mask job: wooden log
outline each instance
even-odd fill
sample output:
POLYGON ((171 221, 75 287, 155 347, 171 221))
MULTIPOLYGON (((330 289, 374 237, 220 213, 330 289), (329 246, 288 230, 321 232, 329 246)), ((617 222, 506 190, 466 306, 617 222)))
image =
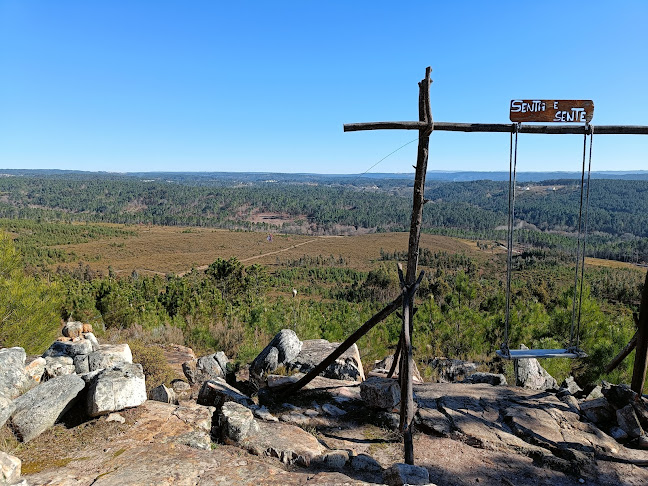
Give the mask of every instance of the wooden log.
POLYGON ((646 376, 646 367, 648 363, 648 274, 647 272, 642 293, 639 315, 639 324, 637 334, 636 352, 631 385, 631 389, 640 395, 643 393, 643 388, 646 376))
POLYGON ((618 367, 636 346, 638 337, 638 331, 637 331, 626 346, 613 358, 606 368, 604 373, 609 373, 618 367))
MULTIPOLYGON (((434 130, 439 131, 482 132, 491 132, 512 133, 514 124, 509 123, 504 124, 478 123, 434 122, 434 130)), ((394 122, 376 122, 344 124, 344 132, 390 129, 423 130, 428 127, 428 123, 419 121, 398 121, 394 122)), ((584 134, 586 128, 582 125, 536 125, 522 124, 518 133, 539 134, 584 134)), ((595 135, 607 134, 648 135, 648 126, 632 125, 593 125, 595 135)))
POLYGON ((307 384, 326 369, 331 364, 363 336, 376 325, 382 321, 401 306, 402 302, 402 293, 393 301, 368 320, 333 351, 330 355, 298 381, 290 385, 281 391, 281 395, 288 395, 297 391, 307 384))

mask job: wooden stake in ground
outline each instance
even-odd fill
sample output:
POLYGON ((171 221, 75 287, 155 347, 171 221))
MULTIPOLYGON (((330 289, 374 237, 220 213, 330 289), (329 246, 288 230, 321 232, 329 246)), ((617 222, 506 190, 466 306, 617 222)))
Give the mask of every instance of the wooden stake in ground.
POLYGON ((643 288, 639 313, 635 359, 631 386, 632 390, 641 395, 643 390, 648 362, 648 273, 647 273, 643 288))

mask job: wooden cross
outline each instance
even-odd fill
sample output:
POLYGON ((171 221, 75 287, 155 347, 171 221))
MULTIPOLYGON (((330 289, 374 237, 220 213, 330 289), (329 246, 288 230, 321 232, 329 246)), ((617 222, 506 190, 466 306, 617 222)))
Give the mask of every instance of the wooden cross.
MULTIPOLYGON (((404 438, 405 460, 406 464, 414 464, 412 429, 414 414, 412 375, 413 362, 411 341, 413 328, 414 298, 423 275, 416 277, 424 200, 424 191, 429 149, 429 138, 434 128, 429 95, 431 68, 427 66, 424 79, 419 82, 419 120, 417 124, 419 133, 417 158, 408 249, 407 269, 404 277, 399 264, 399 274, 402 290, 402 327, 399 342, 389 376, 393 374, 396 363, 400 360, 399 376, 401 389, 400 427, 404 438)), ((392 129, 401 124, 411 126, 411 122, 379 122, 377 123, 360 123, 344 126, 344 131, 353 131, 372 130, 385 128, 392 129)))

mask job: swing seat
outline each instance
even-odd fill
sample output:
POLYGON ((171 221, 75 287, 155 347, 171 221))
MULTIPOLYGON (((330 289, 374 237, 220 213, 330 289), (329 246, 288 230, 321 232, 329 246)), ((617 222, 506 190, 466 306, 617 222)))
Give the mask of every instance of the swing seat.
POLYGON ((579 349, 574 348, 572 349, 532 349, 510 350, 508 354, 501 350, 496 351, 497 355, 505 359, 515 359, 538 358, 565 358, 574 359, 587 357, 586 353, 579 349))

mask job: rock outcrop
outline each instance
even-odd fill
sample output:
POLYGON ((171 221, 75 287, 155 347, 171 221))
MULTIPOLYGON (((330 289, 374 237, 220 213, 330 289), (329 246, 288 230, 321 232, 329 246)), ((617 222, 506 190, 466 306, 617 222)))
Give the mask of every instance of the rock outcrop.
MULTIPOLYGON (((296 357, 286 362, 285 367, 290 371, 297 371, 303 373, 307 373, 317 366, 321 362, 333 351, 338 347, 340 343, 332 343, 323 339, 315 339, 313 340, 303 340, 301 349, 296 357)), ((326 369, 321 375, 328 378, 342 380, 363 381, 365 377, 359 351, 355 343, 350 348, 331 364, 326 369)))
MULTIPOLYGON (((553 390, 558 389, 558 385, 556 381, 539 363, 537 359, 533 358, 527 358, 523 359, 518 359, 514 360, 514 369, 516 380, 516 385, 533 390, 553 390)), ((520 349, 528 349, 525 345, 521 344, 520 349)))

